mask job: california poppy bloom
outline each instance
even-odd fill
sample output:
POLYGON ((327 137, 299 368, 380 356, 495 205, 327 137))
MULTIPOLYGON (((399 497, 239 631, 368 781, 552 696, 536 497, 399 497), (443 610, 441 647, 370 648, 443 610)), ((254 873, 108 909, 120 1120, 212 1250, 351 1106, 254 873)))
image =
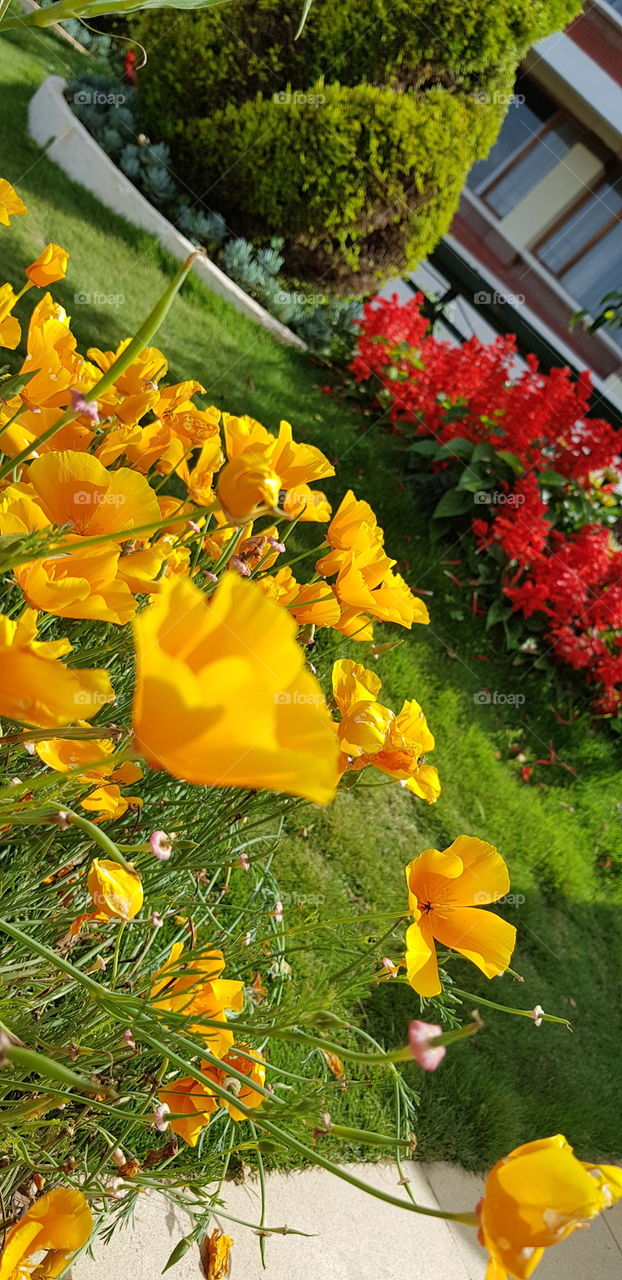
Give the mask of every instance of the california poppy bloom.
POLYGON ((9 282, 0 287, 0 347, 14 350, 19 344, 21 337, 21 327, 18 320, 10 314, 17 300, 17 296, 9 282))
POLYGON ((233 1243, 232 1238, 216 1229, 208 1236, 199 1247, 206 1280, 224 1280, 230 1273, 230 1254, 233 1243))
POLYGON ((159 597, 133 621, 138 668, 132 718, 137 746, 151 764, 189 782, 207 785, 248 787, 297 794, 321 804, 330 801, 337 785, 336 746, 331 721, 319 683, 305 668, 304 653, 295 640, 296 624, 254 584, 229 571, 209 599, 186 579, 165 580, 159 597))
POLYGON ((586 1227, 591 1220, 622 1197, 622 1170, 614 1166, 600 1166, 579 1161, 564 1136, 557 1135, 519 1146, 495 1165, 488 1176, 483 1198, 478 1207, 481 1226, 479 1239, 491 1256, 486 1280, 528 1280, 536 1269, 546 1249, 564 1240, 575 1230, 586 1227))
POLYGON ((44 249, 36 260, 26 268, 26 274, 31 283, 40 288, 44 288, 63 279, 66 273, 70 254, 58 245, 50 243, 44 249))
POLYGON ((264 1086, 266 1073, 265 1060, 261 1053, 245 1044, 240 1043, 224 1057, 221 1069, 205 1061, 201 1065, 202 1071, 224 1087, 231 1093, 231 1100, 217 1099, 218 1105, 225 1107, 234 1120, 239 1121, 246 1119, 245 1113, 236 1106, 236 1100, 247 1108, 254 1108, 262 1105, 265 1100, 264 1096, 255 1086, 264 1086), (243 1084, 235 1077, 227 1077, 228 1065, 248 1077, 248 1083, 243 1084), (239 1053, 240 1048, 246 1050, 249 1056, 239 1053))
POLYGON ((461 835, 446 850, 426 849, 406 867, 410 911, 415 921, 406 932, 406 965, 408 980, 418 994, 427 997, 439 994, 442 988, 438 972, 435 943, 455 950, 471 961, 489 978, 503 973, 509 966, 516 939, 516 929, 500 917, 481 908, 504 896, 509 890, 510 882, 506 864, 494 846, 474 837, 461 835))
POLYGON ((0 1261, 0 1280, 27 1280, 28 1276, 57 1277, 65 1268, 72 1255, 87 1243, 93 1228, 92 1214, 82 1192, 72 1188, 59 1188, 51 1191, 34 1202, 20 1219, 7 1232, 0 1261), (37 1264, 31 1259, 45 1250, 45 1258, 37 1264))
POLYGON ((97 912, 96 918, 101 919, 117 918, 128 920, 136 916, 143 903, 143 888, 139 876, 135 873, 126 871, 124 867, 111 860, 94 859, 89 870, 87 882, 90 895, 97 912))
POLYGON ((9 226, 12 217, 19 215, 24 215, 28 212, 27 208, 13 187, 6 179, 0 178, 0 225, 9 226))
POLYGON ((191 1147, 196 1146, 202 1129, 208 1126, 211 1118, 218 1108, 217 1100, 201 1082, 196 1081, 192 1076, 178 1078, 169 1082, 159 1090, 158 1097, 161 1106, 168 1108, 171 1114, 168 1118, 172 1130, 191 1147))
POLYGON ((226 516, 234 523, 246 523, 262 512, 273 512, 278 506, 281 483, 278 475, 262 455, 249 452, 228 462, 219 474, 216 489, 217 497, 226 516))
POLYGON ((333 667, 333 695, 342 717, 336 729, 341 751, 341 769, 360 770, 370 765, 403 783, 409 791, 430 803, 435 802, 441 790, 437 770, 426 763, 426 753, 434 749, 435 741, 419 704, 413 700, 405 702, 398 714, 376 701, 382 683, 375 673, 350 660, 338 660, 333 667))
POLYGON ((323 493, 309 489, 309 482, 334 475, 334 468, 322 452, 315 446, 293 441, 291 425, 284 421, 280 422, 278 437, 271 433, 257 421, 247 416, 238 418, 225 413, 222 417, 226 451, 229 459, 238 459, 251 454, 262 457, 263 461, 279 478, 279 488, 283 493, 281 506, 290 519, 297 518, 303 521, 323 521, 330 517, 330 507, 323 493))
MULTIPOLYGON (((144 477, 126 467, 108 472, 96 457, 76 451, 48 452, 30 464, 25 482, 6 488, 0 503, 0 532, 10 533, 68 525, 64 553, 38 559, 15 570, 15 577, 30 604, 58 616, 99 620, 121 625, 130 620, 136 610, 136 601, 123 575, 125 566, 120 564, 123 541, 131 538, 133 528, 160 521, 160 510, 156 496, 144 477), (82 539, 110 533, 110 541, 82 549, 82 539)), ((161 556, 153 565, 156 574, 163 563, 161 556)), ((141 582, 140 590, 149 591, 149 583, 141 582)))
POLYGON ((227 1023, 226 1010, 240 1012, 244 1005, 244 987, 242 982, 221 978, 226 963, 222 951, 212 948, 189 954, 182 959, 184 951, 183 943, 177 943, 172 946, 167 962, 154 974, 151 989, 151 997, 156 1008, 180 1014, 193 1021, 188 1030, 195 1034, 201 1035, 210 1051, 222 1058, 233 1045, 234 1036, 228 1029, 208 1026, 201 1023, 201 1016, 219 1022, 227 1023))
POLYGON ((17 620, 0 615, 0 715, 17 722, 45 728, 53 728, 71 723, 78 718, 91 719, 104 703, 115 701, 107 671, 87 668, 71 669, 59 660, 72 651, 68 640, 40 641, 36 639, 37 613, 27 608, 17 620))

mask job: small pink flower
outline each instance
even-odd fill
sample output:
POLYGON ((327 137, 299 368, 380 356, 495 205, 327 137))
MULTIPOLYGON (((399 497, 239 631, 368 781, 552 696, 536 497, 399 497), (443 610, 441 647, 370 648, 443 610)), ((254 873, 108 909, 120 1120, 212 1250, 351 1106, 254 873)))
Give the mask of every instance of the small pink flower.
POLYGON ((96 427, 99 423, 100 419, 96 401, 89 400, 79 391, 73 390, 71 393, 71 402, 73 410, 81 416, 87 418, 96 427))
POLYGON ((188 520, 188 525, 195 533, 200 534, 201 532, 200 526, 194 521, 188 520))
POLYGON ((409 1026, 409 1045, 412 1055, 423 1070, 432 1071, 437 1069, 446 1054, 446 1047, 442 1045, 433 1045, 429 1043, 438 1036, 443 1035, 441 1025, 428 1024, 418 1020, 412 1020, 409 1026))
POLYGON ((206 579, 214 583, 218 582, 218 576, 210 571, 205 571, 205 575, 206 579))
POLYGON ((388 973, 392 977, 397 977, 398 973, 398 967, 389 957, 383 957, 382 962, 383 966, 388 973))
POLYGON ((244 577, 251 577, 251 570, 244 560, 239 556, 234 554, 231 558, 229 563, 231 567, 235 569, 244 577))
POLYGON ((278 541, 275 537, 270 536, 267 540, 274 550, 280 553, 284 553, 286 550, 286 545, 282 542, 278 541))
POLYGON ((170 1115, 170 1109, 168 1105, 164 1103, 159 1105, 154 1112, 154 1122, 156 1130, 161 1133, 166 1131, 170 1124, 166 1118, 169 1113, 170 1115))
POLYGON ((131 1029, 127 1028, 124 1033, 124 1038, 126 1045, 132 1049, 136 1049, 136 1044, 131 1029))
POLYGON ((159 860, 164 861, 170 859, 172 852, 172 837, 165 832, 160 830, 155 830, 149 838, 149 844, 154 855, 159 860))
POLYGON ((118 1168, 122 1168, 126 1163, 126 1158, 124 1152, 120 1147, 117 1147, 111 1151, 111 1158, 118 1168))
POLYGON ((283 920, 283 906, 280 900, 276 902, 276 903, 273 915, 276 923, 281 923, 283 920))
POLYGON ((159 913, 154 911, 151 916, 151 922, 154 928, 160 928, 164 926, 164 921, 159 913))
POLYGON ((248 872, 250 868, 250 861, 247 852, 241 852, 238 860, 240 865, 244 871, 248 872))
POLYGON ((250 945, 253 939, 252 931, 246 931, 244 942, 246 946, 250 945))
POLYGON ((536 1027, 541 1026, 543 1021, 544 1011, 542 1007, 537 1004, 532 1011, 530 1016, 531 1016, 533 1020, 536 1027))

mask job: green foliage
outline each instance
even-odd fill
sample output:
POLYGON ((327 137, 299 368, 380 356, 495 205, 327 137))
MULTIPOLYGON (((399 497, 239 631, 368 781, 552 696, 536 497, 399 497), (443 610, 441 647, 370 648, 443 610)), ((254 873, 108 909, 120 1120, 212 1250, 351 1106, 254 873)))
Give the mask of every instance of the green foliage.
MULTIPOLYGON (((436 806, 416 805, 398 788, 358 786, 325 812, 310 807, 291 814, 287 838, 275 858, 289 928, 305 922, 299 899, 323 895, 322 918, 343 918, 353 910, 403 911, 402 866, 423 847, 442 847, 459 831, 482 834, 497 843, 509 863, 514 890, 527 900, 508 917, 520 926, 516 969, 526 978, 519 986, 509 977, 489 983, 464 962, 455 964, 456 981, 469 990, 509 1004, 534 1005, 571 1017, 575 1034, 481 1011, 487 1024, 481 1035, 448 1055, 440 1072, 421 1077, 405 1070, 422 1097, 417 1154, 423 1159, 454 1159, 479 1170, 522 1141, 556 1131, 568 1133, 582 1159, 617 1158, 622 1147, 622 1078, 618 1066, 622 1041, 619 983, 621 965, 622 781, 619 746, 603 733, 595 733, 525 655, 505 654, 483 618, 470 615, 468 594, 451 581, 420 508, 403 482, 404 455, 399 437, 379 436, 375 415, 362 416, 339 396, 321 396, 316 385, 327 377, 299 353, 283 346, 198 284, 191 281, 161 335, 176 378, 200 376, 211 399, 233 413, 248 412, 270 426, 286 417, 297 435, 341 458, 340 481, 366 497, 375 510, 400 569, 412 584, 429 592, 435 621, 383 657, 379 670, 387 703, 398 707, 405 692, 421 701, 438 744, 435 755, 445 788, 436 806), (522 784, 516 749, 530 761, 547 754, 550 742, 577 773, 540 766, 531 785, 522 784), (473 697, 483 686, 526 694, 523 708, 477 705, 473 697), (464 620, 451 618, 461 604, 464 620)), ((73 248, 66 288, 54 290, 73 315, 81 347, 102 339, 110 346, 136 327, 147 296, 157 296, 172 269, 151 238, 104 209, 84 188, 72 183, 27 137, 27 101, 53 65, 68 78, 76 72, 77 54, 50 36, 21 31, 0 47, 0 173, 24 172, 21 191, 32 212, 3 234, 7 278, 17 281, 46 235, 73 248), (73 303, 74 291, 93 288, 110 295, 140 270, 140 291, 128 290, 122 313, 101 307, 98 315, 73 303)), ((363 1070, 344 1094, 336 1082, 333 1093, 352 1124, 382 1129, 391 1122, 392 1086, 363 1070)), ((408 1018, 420 1016, 418 999, 404 987, 383 982, 365 1005, 367 1028, 386 1044, 396 1044, 408 1018)), ((293 957, 297 971, 305 965, 315 982, 332 957, 303 938, 293 957)), ((23 892, 23 853, 14 859, 6 885, 23 892)), ((303 1054, 285 1046, 276 1064, 297 1072, 303 1054)), ((18 1030, 29 1031, 22 1003, 10 1011, 18 1030)), ((243 872, 234 867, 234 891, 250 887, 243 872)), ((219 1174, 206 1153, 202 1183, 219 1174)), ((368 648, 352 643, 351 656, 368 663, 368 648)), ((43 849, 35 849, 33 868, 44 866, 43 849)), ((135 1129, 126 1145, 131 1152, 140 1135, 135 1129)), ((383 940, 377 954, 394 954, 383 940)), ((205 852, 213 858, 211 835, 205 852)), ((459 547, 445 558, 460 558, 459 547)))
POLYGON ((314 0, 301 39, 294 40, 300 12, 292 0, 235 0, 222 11, 220 7, 186 17, 142 15, 135 32, 147 48, 157 39, 157 54, 139 74, 143 127, 170 142, 178 171, 195 192, 217 192, 217 203, 235 230, 248 238, 283 236, 286 268, 297 278, 326 280, 330 285, 363 293, 391 274, 414 267, 447 231, 469 168, 493 145, 506 108, 518 62, 531 42, 575 16, 580 0, 482 0, 466 6, 462 0, 371 0, 363 15, 354 0, 314 0))
POLYGON ((451 221, 467 171, 476 158, 485 154, 496 133, 504 109, 437 86, 424 95, 399 93, 365 84, 351 88, 319 81, 306 94, 284 93, 268 99, 260 94, 240 107, 229 105, 206 119, 181 125, 174 145, 178 164, 192 190, 207 189, 227 220, 244 235, 283 236, 288 269, 299 278, 319 278, 342 288, 373 289, 390 271, 401 271, 431 250, 451 221))
POLYGON ((314 0, 300 39, 294 40, 301 11, 298 0, 233 0, 225 6, 183 16, 173 13, 142 16, 135 25, 136 36, 155 52, 140 75, 140 92, 148 125, 168 138, 174 133, 179 120, 204 117, 229 102, 245 102, 260 92, 267 96, 291 86, 302 91, 319 78, 353 87, 363 82, 380 86, 391 82, 402 87, 463 84, 479 87, 481 79, 510 61, 515 67, 530 43, 568 23, 581 9, 581 0, 475 0, 468 5, 462 0, 398 0, 390 5, 384 0, 370 0, 363 12, 356 0, 314 0))

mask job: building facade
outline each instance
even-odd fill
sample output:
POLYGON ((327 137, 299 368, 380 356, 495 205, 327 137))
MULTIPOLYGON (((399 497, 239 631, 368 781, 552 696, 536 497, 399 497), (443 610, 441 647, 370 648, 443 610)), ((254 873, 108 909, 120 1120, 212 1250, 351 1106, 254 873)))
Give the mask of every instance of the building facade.
MULTIPOLYGON (((506 300, 542 334, 544 341, 575 368, 591 368, 596 388, 618 409, 622 408, 622 329, 602 329, 592 336, 580 325, 570 328, 571 317, 581 308, 597 314, 603 294, 622 287, 622 0, 589 0, 583 13, 565 32, 552 35, 531 50, 523 64, 500 136, 489 156, 473 168, 445 245, 486 281, 494 299, 506 300)), ((463 300, 477 311, 479 296, 463 300)))

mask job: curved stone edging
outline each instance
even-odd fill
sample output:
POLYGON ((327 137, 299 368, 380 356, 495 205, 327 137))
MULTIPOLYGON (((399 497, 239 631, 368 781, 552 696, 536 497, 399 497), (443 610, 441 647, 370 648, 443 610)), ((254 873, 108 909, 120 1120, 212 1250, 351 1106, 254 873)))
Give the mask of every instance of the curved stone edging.
MULTIPOLYGON (((184 260, 196 247, 158 211, 149 202, 106 154, 73 113, 64 96, 66 81, 60 76, 49 76, 33 96, 29 105, 29 132, 34 141, 44 148, 48 157, 72 179, 88 189, 103 205, 124 217, 132 224, 153 234, 164 249, 177 259, 184 260)), ((274 317, 206 257, 196 261, 193 270, 211 291, 227 300, 234 308, 271 332, 280 342, 306 350, 306 343, 274 317)))

